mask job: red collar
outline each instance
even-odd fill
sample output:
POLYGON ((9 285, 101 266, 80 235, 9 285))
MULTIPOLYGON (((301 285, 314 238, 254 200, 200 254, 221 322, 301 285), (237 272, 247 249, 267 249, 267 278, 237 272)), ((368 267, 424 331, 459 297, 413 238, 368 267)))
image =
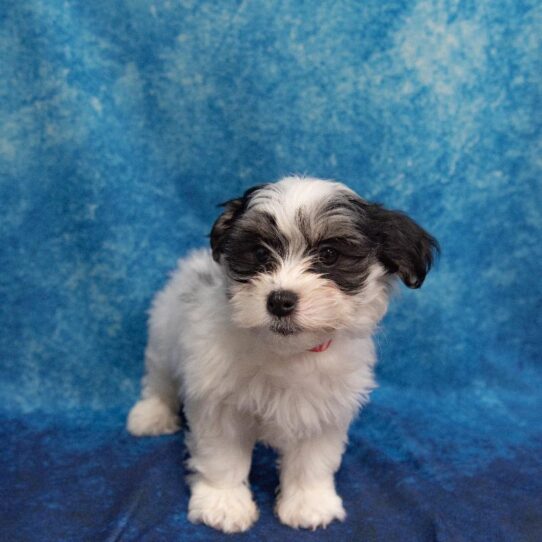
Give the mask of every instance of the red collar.
POLYGON ((326 351, 329 347, 332 341, 330 338, 329 340, 323 343, 318 345, 315 347, 308 350, 308 351, 313 352, 322 352, 326 351))

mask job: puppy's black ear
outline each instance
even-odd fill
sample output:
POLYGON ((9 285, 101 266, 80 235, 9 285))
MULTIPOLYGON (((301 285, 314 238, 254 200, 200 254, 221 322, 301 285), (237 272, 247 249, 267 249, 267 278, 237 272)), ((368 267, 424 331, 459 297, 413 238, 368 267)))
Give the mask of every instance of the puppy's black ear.
POLYGON ((248 189, 242 197, 226 201, 218 206, 225 208, 223 212, 215 222, 210 233, 210 240, 213 259, 218 262, 224 250, 224 246, 229 232, 232 226, 235 222, 244 212, 252 195, 258 190, 267 185, 258 185, 248 189))
POLYGON ((396 273, 409 288, 419 288, 423 283, 433 263, 435 257, 440 250, 437 240, 405 214, 399 211, 390 211, 377 204, 369 204, 366 208, 368 212, 370 237, 376 242, 377 257, 390 273, 396 273))
POLYGON ((213 259, 218 262, 223 251, 227 233, 237 217, 241 214, 243 207, 243 198, 235 198, 219 205, 226 208, 213 225, 210 236, 210 240, 213 259))

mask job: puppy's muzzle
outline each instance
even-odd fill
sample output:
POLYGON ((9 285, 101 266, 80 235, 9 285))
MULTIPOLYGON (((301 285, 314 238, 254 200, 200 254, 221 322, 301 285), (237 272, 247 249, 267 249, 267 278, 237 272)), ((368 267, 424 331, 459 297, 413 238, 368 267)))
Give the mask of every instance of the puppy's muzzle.
POLYGON ((275 290, 270 293, 267 300, 267 309, 269 313, 280 318, 290 315, 296 308, 298 301, 298 296, 295 292, 288 290, 275 290))

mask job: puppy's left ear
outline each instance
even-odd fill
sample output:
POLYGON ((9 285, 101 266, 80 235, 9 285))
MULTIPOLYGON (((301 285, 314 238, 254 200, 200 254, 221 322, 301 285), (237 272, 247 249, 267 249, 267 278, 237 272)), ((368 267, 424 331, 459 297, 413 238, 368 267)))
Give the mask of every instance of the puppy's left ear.
POLYGON ((423 283, 427 274, 440 250, 437 240, 405 214, 399 211, 388 210, 377 204, 370 204, 367 208, 370 224, 371 237, 376 241, 377 256, 382 263, 390 273, 396 273, 409 288, 419 288, 423 283))

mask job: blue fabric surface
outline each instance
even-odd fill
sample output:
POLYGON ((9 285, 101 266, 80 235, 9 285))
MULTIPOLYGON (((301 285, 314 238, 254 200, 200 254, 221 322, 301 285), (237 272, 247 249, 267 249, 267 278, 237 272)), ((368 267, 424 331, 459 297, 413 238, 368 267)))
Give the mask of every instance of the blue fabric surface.
POLYGON ((270 2, 209 1, 3 0, 0 4, 0 386, 2 425, 0 533, 3 540, 213 540, 223 536, 187 522, 183 435, 145 440, 132 439, 124 430, 125 414, 138 395, 146 333, 146 310, 179 256, 205 243, 218 203, 252 186, 294 172, 342 180, 365 197, 408 212, 440 240, 444 255, 420 291, 400 290, 378 336, 380 387, 351 430, 351 442, 336 481, 349 515, 346 522, 315 533, 298 533, 280 525, 272 513, 276 476, 273 451, 257 448, 251 477, 262 516, 245 540, 532 541, 542 540, 542 375, 541 364, 542 160, 542 10, 539 2, 508 0, 270 2))

